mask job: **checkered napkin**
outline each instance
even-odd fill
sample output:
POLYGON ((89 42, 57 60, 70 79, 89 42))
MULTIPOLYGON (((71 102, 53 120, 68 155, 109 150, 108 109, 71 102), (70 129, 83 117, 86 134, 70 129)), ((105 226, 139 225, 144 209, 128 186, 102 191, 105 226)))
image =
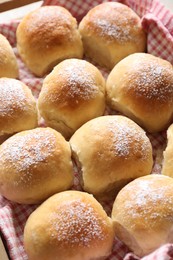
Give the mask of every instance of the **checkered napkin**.
MULTIPOLYGON (((173 16, 170 11, 166 9, 163 5, 156 0, 123 0, 119 2, 129 5, 142 19, 142 24, 148 35, 148 42, 147 46, 148 52, 168 60, 173 64, 173 16)), ((22 205, 11 202, 0 196, 0 230, 2 238, 3 238, 8 249, 9 255, 12 260, 26 260, 28 259, 23 246, 23 232, 26 221, 28 217, 37 206, 38 205, 22 205)), ((15 32, 18 25, 19 21, 12 21, 9 23, 0 24, 0 32, 7 37, 14 49, 14 51, 17 57, 20 71, 20 79, 30 87, 35 97, 38 97, 41 87, 43 79, 37 78, 30 73, 21 60, 17 52, 15 32)), ((79 22, 85 14, 94 6, 104 1, 100 0, 84 0, 86 1, 78 0, 45 0, 43 5, 60 5, 66 7, 79 22)), ((153 152, 154 160, 153 173, 161 173, 162 156, 166 143, 166 132, 154 135, 148 134, 149 137, 153 146, 153 152)), ((106 260, 139 260, 139 258, 132 254, 124 244, 115 238, 114 245, 111 256, 106 260)), ((169 260, 173 259, 173 245, 168 244, 163 246, 150 255, 143 258, 143 260, 169 260)), ((110 215, 112 205, 112 201, 103 205, 107 213, 110 215)), ((73 189, 81 190, 81 189, 77 175, 75 177, 73 189)), ((106 77, 108 73, 105 69, 99 68, 106 77)))

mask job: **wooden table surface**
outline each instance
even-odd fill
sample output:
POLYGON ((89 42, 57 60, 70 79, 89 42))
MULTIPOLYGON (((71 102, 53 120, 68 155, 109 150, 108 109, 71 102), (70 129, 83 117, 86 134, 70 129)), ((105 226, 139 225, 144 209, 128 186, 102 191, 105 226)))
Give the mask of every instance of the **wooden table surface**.
POLYGON ((8 260, 9 258, 8 257, 3 243, 1 237, 0 238, 0 259, 3 260, 8 260))
MULTIPOLYGON (((18 8, 10 8, 11 4, 11 2, 15 1, 16 4, 19 5, 19 0, 15 0, 8 2, 10 1, 4 0, 0 0, 0 23, 7 22, 15 19, 19 19, 21 18, 29 12, 33 10, 42 5, 43 1, 40 1, 36 0, 34 3, 33 0, 28 0, 32 3, 25 5, 24 6, 24 2, 29 1, 27 0, 22 0, 22 6, 18 8), (5 12, 1 10, 4 10, 4 5, 3 7, 4 1, 6 1, 7 5, 6 7, 6 11, 5 12)), ((14 6, 14 3, 13 4, 14 6)))
POLYGON ((9 10, 11 10, 18 7, 23 6, 30 4, 34 2, 38 2, 40 0, 0 0, 0 10, 1 12, 9 10))

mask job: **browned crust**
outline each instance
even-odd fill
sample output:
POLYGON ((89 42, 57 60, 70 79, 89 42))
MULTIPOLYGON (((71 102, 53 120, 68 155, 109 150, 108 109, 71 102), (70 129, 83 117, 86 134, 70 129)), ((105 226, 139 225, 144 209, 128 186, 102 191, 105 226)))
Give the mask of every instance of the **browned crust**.
POLYGON ((78 28, 75 19, 71 15, 65 8, 57 6, 46 6, 38 9, 32 12, 25 17, 19 25, 17 31, 17 35, 19 38, 22 37, 24 42, 24 40, 28 41, 29 45, 34 46, 32 47, 38 48, 39 43, 39 49, 45 48, 48 49, 55 46, 64 44, 64 42, 68 42, 73 39, 71 34, 72 30, 78 28))

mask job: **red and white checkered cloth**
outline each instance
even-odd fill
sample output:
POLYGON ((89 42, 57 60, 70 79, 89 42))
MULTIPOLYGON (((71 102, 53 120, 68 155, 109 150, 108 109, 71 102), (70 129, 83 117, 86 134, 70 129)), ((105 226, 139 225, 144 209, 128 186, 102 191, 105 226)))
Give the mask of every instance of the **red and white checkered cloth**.
MULTIPOLYGON (((156 0, 121 0, 119 2, 129 5, 142 19, 142 24, 148 35, 148 52, 168 60, 173 64, 173 14, 160 3, 156 0)), ((0 232, 7 246, 10 257, 13 260, 26 260, 28 259, 23 246, 23 234, 24 226, 28 217, 37 206, 35 205, 22 205, 11 202, 0 196, 0 232)), ((20 79, 30 87, 36 97, 38 96, 42 83, 43 79, 37 78, 31 74, 20 59, 15 46, 16 42, 15 32, 18 25, 19 21, 12 21, 9 23, 0 24, 0 33, 4 34, 10 42, 13 47, 18 60, 20 71, 20 79)), ((66 8, 80 21, 84 15, 88 12, 89 9, 104 1, 101 0, 84 0, 86 1, 78 0, 45 0, 43 5, 60 5, 66 8)), ((166 141, 166 132, 162 133, 153 135, 152 134, 148 134, 153 146, 153 152, 155 162, 152 173, 161 173, 162 153, 165 147, 166 141)), ((133 255, 123 243, 115 239, 111 256, 106 260, 138 260, 139 258, 133 255)), ((173 244, 166 244, 150 255, 143 258, 143 260, 169 260, 173 259, 173 244)), ((112 206, 112 200, 108 203, 103 205, 108 214, 110 214, 112 206)), ((73 189, 81 189, 77 176, 75 176, 74 185, 73 189)), ((106 77, 107 74, 105 70, 101 70, 106 77)))

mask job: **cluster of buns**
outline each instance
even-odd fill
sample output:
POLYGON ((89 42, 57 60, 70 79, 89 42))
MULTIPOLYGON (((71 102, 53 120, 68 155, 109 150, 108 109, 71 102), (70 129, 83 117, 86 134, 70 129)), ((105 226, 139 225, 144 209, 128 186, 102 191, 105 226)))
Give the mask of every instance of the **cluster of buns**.
POLYGON ((39 77, 45 76, 37 103, 28 86, 16 79, 18 75, 17 61, 11 47, 5 37, 0 35, 0 94, 0 136, 13 135, 0 145, 0 194, 11 201, 28 204, 42 203, 29 217, 24 230, 24 243, 29 259, 85 260, 106 258, 111 252, 115 235, 140 257, 151 252, 164 243, 173 242, 172 228, 173 222, 173 178, 173 159, 173 125, 168 130, 168 144, 164 154, 162 175, 152 175, 153 159, 152 144, 144 131, 157 132, 167 129, 173 118, 173 68, 169 62, 146 53, 146 35, 141 25, 139 17, 127 6, 113 2, 98 5, 88 12, 78 26, 75 18, 65 8, 57 6, 47 6, 41 7, 25 16, 20 23, 16 31, 18 53, 32 74, 39 77), (98 68, 89 62, 82 59, 84 54, 98 65, 112 69, 106 81, 98 68), (110 219, 98 201, 108 200, 115 199, 110 219), (75 170, 79 178, 83 191, 66 191, 73 187, 75 170), (46 127, 38 127, 38 113, 44 120, 46 127), (118 111, 124 115, 105 115, 118 111))
POLYGON ((140 19, 134 11, 127 6, 117 3, 112 2, 101 4, 92 9, 82 20, 79 25, 79 29, 78 31, 76 19, 64 8, 59 6, 44 6, 30 13, 23 18, 17 29, 17 47, 21 57, 29 69, 37 76, 42 76, 47 72, 48 72, 57 64, 61 61, 68 58, 83 58, 83 45, 84 47, 84 53, 98 64, 105 66, 110 69, 120 60, 130 54, 137 52, 144 52, 146 49, 146 35, 141 25, 140 19))

